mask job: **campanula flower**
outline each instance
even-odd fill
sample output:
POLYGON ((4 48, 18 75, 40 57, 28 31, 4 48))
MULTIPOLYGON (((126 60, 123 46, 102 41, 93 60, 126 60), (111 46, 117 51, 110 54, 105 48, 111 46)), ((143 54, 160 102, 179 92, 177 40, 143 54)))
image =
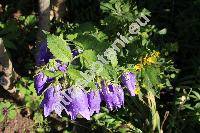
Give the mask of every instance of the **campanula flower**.
POLYGON ((55 78, 50 78, 46 76, 43 72, 41 72, 37 74, 34 79, 34 84, 37 94, 40 95, 42 94, 46 87, 47 83, 51 83, 54 79, 55 78))
POLYGON ((77 115, 79 114, 81 115, 88 120, 90 120, 90 114, 88 100, 87 95, 84 89, 79 87, 75 88, 76 87, 71 87, 71 88, 67 90, 66 94, 70 97, 71 100, 67 99, 70 101, 69 105, 65 105, 65 110, 68 115, 70 115, 72 120, 76 119, 77 115))
POLYGON ((121 86, 111 84, 107 86, 106 84, 105 86, 105 82, 102 82, 102 93, 104 97, 104 101, 105 101, 107 106, 109 110, 118 109, 116 108, 121 108, 121 107, 124 103, 124 93, 121 87, 121 86))
POLYGON ((88 99, 89 109, 91 114, 91 116, 94 112, 99 113, 100 109, 101 99, 99 90, 93 91, 94 90, 90 91, 87 95, 88 99))
POLYGON ((61 86, 59 85, 56 86, 54 87, 55 86, 51 86, 48 88, 47 89, 45 93, 44 98, 41 104, 41 105, 44 109, 44 115, 45 117, 49 116, 52 111, 55 111, 60 117, 61 115, 62 110, 58 107, 60 107, 60 102, 62 99, 61 90, 61 86))
POLYGON ((46 42, 41 42, 39 45, 39 50, 36 57, 36 64, 39 66, 43 65, 49 62, 49 58, 50 60, 53 56, 50 52, 48 48, 47 47, 47 42, 45 41, 46 42))
POLYGON ((125 72, 127 73, 123 73, 121 77, 122 81, 122 82, 124 85, 125 86, 126 86, 129 91, 131 95, 131 96, 135 96, 136 82, 136 78, 135 74, 134 74, 130 72, 125 72))
POLYGON ((124 103, 124 92, 121 86, 122 85, 117 85, 115 88, 115 90, 119 99, 119 106, 117 107, 121 108, 122 105, 123 107, 124 103))
POLYGON ((45 88, 44 87, 48 79, 48 77, 42 72, 41 72, 35 76, 34 81, 35 88, 38 95, 41 95, 45 88))
POLYGON ((124 105, 124 93, 122 87, 120 85, 116 85, 110 84, 109 86, 108 84, 109 91, 112 92, 113 92, 113 103, 115 108, 117 109, 118 108, 122 108, 120 107, 124 105))

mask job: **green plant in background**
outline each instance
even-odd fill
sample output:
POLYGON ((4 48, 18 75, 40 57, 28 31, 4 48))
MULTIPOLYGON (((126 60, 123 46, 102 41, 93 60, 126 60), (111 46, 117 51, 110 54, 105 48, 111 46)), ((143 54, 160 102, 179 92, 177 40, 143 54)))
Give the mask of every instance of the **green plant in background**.
MULTIPOLYGON (((134 126, 131 122, 128 122, 122 118, 119 114, 115 115, 110 114, 108 109, 106 108, 102 108, 103 112, 98 114, 96 114, 93 116, 92 125, 92 130, 96 132, 96 131, 100 131, 99 129, 101 129, 101 131, 105 132, 118 132, 122 133, 131 132, 137 133, 141 133, 143 132, 139 129, 135 127, 134 126)), ((120 113, 122 113, 121 111, 120 113)))
POLYGON ((200 97, 199 92, 200 94, 200 89, 198 88, 186 88, 184 89, 180 88, 176 88, 177 94, 172 111, 173 116, 170 116, 169 121, 172 121, 167 126, 167 130, 170 131, 173 129, 177 132, 189 131, 193 133, 194 133, 199 130, 198 126, 200 123, 200 97))
POLYGON ((37 96, 37 94, 34 87, 34 83, 32 79, 31 81, 30 78, 26 77, 22 77, 21 80, 16 83, 17 92, 18 90, 23 96, 21 97, 24 97, 25 107, 30 109, 32 111, 39 111, 39 107, 42 99, 42 97, 37 96))
POLYGON ((23 98, 24 96, 24 101, 25 107, 22 108, 22 110, 26 110, 28 114, 28 116, 33 116, 34 126, 33 124, 34 131, 40 132, 49 131, 50 129, 48 121, 43 117, 42 112, 40 108, 40 104, 42 100, 42 97, 37 96, 37 94, 34 87, 34 81, 27 77, 23 77, 16 83, 17 91, 19 91, 22 95, 23 98))
POLYGON ((0 122, 1 122, 11 119, 11 120, 15 118, 17 113, 17 109, 14 104, 7 101, 3 101, 5 102, 1 102, 0 105, 0 122))
POLYGON ((40 132, 38 133, 49 132, 51 128, 46 118, 45 120, 41 112, 35 112, 34 115, 33 119, 34 121, 34 125, 35 131, 40 132))

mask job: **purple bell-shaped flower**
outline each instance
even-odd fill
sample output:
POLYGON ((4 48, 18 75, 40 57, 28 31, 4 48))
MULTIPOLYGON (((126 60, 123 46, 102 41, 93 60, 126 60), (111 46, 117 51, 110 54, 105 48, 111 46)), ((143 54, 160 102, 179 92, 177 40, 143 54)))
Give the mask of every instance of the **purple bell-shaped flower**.
POLYGON ((54 87, 55 86, 50 86, 45 93, 44 98, 41 104, 41 105, 44 109, 44 115, 45 117, 49 116, 52 111, 55 111, 60 117, 61 115, 62 110, 60 102, 62 99, 61 90, 61 86, 59 85, 56 86, 54 87))
POLYGON ((92 116, 94 112, 99 113, 100 111, 100 109, 101 99, 99 90, 94 91, 93 89, 92 91, 90 91, 87 95, 88 99, 89 109, 92 116))
POLYGON ((38 95, 41 95, 45 88, 44 87, 48 79, 48 77, 43 73, 41 72, 35 76, 34 81, 35 88, 38 95))
POLYGON ((41 42, 39 45, 39 50, 36 57, 36 62, 37 66, 40 66, 45 64, 49 62, 49 59, 53 58, 53 55, 52 55, 47 47, 47 42, 45 41, 46 42, 41 42))
POLYGON ((104 97, 104 101, 105 101, 107 106, 109 110, 111 110, 119 108, 124 105, 124 93, 121 87, 122 86, 116 85, 116 86, 112 84, 111 84, 107 86, 106 86, 104 82, 102 82, 102 93, 104 97))
POLYGON ((66 100, 70 101, 69 102, 69 105, 65 105, 66 108, 65 109, 66 113, 70 115, 72 120, 76 119, 77 115, 79 114, 81 115, 88 120, 90 120, 90 114, 88 100, 87 95, 84 89, 79 87, 76 88, 72 87, 68 89, 66 94, 71 98, 66 100))
POLYGON ((131 96, 135 96, 136 82, 136 78, 135 74, 134 74, 130 72, 125 72, 127 73, 123 73, 121 77, 123 85, 126 86, 129 91, 130 92, 131 96))

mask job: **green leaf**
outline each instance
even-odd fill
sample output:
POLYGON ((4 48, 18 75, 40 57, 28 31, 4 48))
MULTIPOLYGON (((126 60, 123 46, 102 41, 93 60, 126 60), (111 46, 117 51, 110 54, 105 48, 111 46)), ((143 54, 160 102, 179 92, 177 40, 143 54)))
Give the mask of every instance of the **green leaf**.
POLYGON ((80 47, 82 48, 80 49, 86 50, 90 50, 92 49, 96 51, 97 52, 105 51, 104 50, 105 48, 109 46, 110 45, 106 45, 108 44, 100 39, 104 39, 100 37, 102 36, 97 35, 99 34, 95 35, 96 36, 85 34, 87 35, 79 35, 75 40, 76 45, 80 47))
POLYGON ((4 102, 0 103, 0 110, 4 107, 4 103, 2 103, 4 102))
POLYGON ((188 104, 185 104, 184 107, 190 110, 194 110, 194 108, 190 106, 192 105, 188 104))
POLYGON ((71 40, 72 41, 76 38, 77 38, 78 33, 74 33, 76 34, 71 34, 67 35, 67 39, 71 40))
POLYGON ((115 10, 112 5, 113 4, 107 3, 101 3, 100 8, 105 11, 113 10, 114 11, 115 10))
POLYGON ((101 118, 106 116, 106 113, 98 113, 100 114, 96 114, 92 117, 96 120, 102 119, 101 118))
POLYGON ((79 73, 81 72, 75 69, 70 69, 72 68, 68 69, 68 74, 70 78, 71 79, 75 81, 79 79, 83 79, 82 75, 79 73))
POLYGON ((4 116, 1 112, 0 114, 0 122, 3 122, 4 118, 4 116))
POLYGON ((89 82, 87 86, 92 89, 96 89, 97 88, 94 82, 89 82))
POLYGON ((11 104, 10 102, 5 102, 4 107, 8 108, 12 105, 11 104))
POLYGON ((25 23, 24 21, 25 25, 32 25, 36 23, 37 21, 37 19, 35 15, 30 15, 25 19, 25 23))
POLYGON ((17 114, 15 110, 9 110, 8 116, 10 119, 14 119, 16 117, 16 113, 17 114))
POLYGON ((117 55, 116 51, 112 48, 110 48, 106 49, 106 51, 104 53, 104 55, 108 58, 106 59, 110 60, 113 67, 116 67, 118 63, 117 55))
POLYGON ((103 70, 99 73, 99 77, 100 75, 103 79, 110 80, 111 80, 111 77, 110 77, 108 69, 107 70, 104 66, 103 70))
POLYGON ((35 123, 42 123, 44 119, 43 118, 42 114, 36 112, 34 115, 33 119, 35 123))
POLYGON ((85 50, 80 56, 80 60, 83 66, 87 67, 85 68, 90 68, 92 65, 97 59, 96 53, 92 50, 85 50))
POLYGON ((198 92, 194 91, 191 92, 196 96, 196 97, 199 101, 200 99, 200 94, 198 92))
POLYGON ((157 86, 159 84, 159 80, 158 76, 160 75, 160 69, 157 67, 152 67, 150 66, 146 68, 146 72, 149 78, 151 83, 152 83, 153 86, 157 86))
POLYGON ((120 128, 118 131, 121 133, 126 133, 131 130, 128 128, 120 128))
POLYGON ((165 28, 161 30, 158 32, 158 33, 162 35, 166 34, 167 33, 167 29, 165 28))
POLYGON ((55 56, 55 58, 65 63, 70 62, 72 59, 72 54, 70 49, 66 42, 67 41, 65 41, 61 38, 57 36, 49 34, 47 34, 47 36, 48 48, 49 48, 51 53, 55 56))
POLYGON ((117 79, 117 70, 111 66, 109 65, 104 65, 104 70, 105 68, 108 73, 110 78, 113 78, 111 79, 116 81, 117 79))
POLYGON ((61 71, 51 72, 53 71, 46 70, 42 70, 42 71, 47 77, 51 77, 51 78, 59 76, 63 74, 61 71))

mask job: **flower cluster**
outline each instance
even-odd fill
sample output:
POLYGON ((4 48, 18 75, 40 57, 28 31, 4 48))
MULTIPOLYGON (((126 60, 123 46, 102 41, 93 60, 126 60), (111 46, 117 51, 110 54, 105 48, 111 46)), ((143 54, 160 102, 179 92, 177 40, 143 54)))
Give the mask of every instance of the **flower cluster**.
MULTIPOLYGON (((123 88, 120 84, 116 84, 102 80, 100 84, 96 83, 96 89, 92 89, 87 92, 84 87, 76 86, 72 86, 66 89, 63 94, 62 91, 64 87, 59 83, 53 84, 54 79, 47 76, 42 72, 39 72, 35 77, 35 88, 38 95, 44 94, 44 98, 40 106, 44 108, 44 116, 46 117, 50 115, 50 113, 54 111, 60 116, 63 109, 69 116, 70 114, 71 119, 76 119, 78 115, 80 115, 88 120, 89 120, 91 116, 95 113, 100 113, 100 106, 102 102, 105 102, 107 107, 110 111, 119 109, 124 106, 124 92, 123 88), (66 94, 69 98, 65 97, 66 94), (70 104, 66 104, 67 101, 70 104)), ((121 79, 123 86, 127 88, 131 95, 131 96, 135 96, 138 90, 136 88, 136 77, 134 73, 130 72, 125 72, 121 75, 121 79)), ((41 44, 45 46, 40 46, 40 50, 38 56, 37 64, 41 65, 47 63, 50 58, 53 58, 49 52, 46 44, 41 44)), ((67 73, 67 65, 57 60, 57 68, 59 71, 67 73)))
POLYGON ((140 59, 140 61, 141 63, 136 64, 134 67, 134 68, 136 71, 140 71, 145 67, 143 66, 148 65, 155 64, 156 63, 159 56, 160 56, 160 52, 154 51, 149 55, 144 56, 146 57, 140 59))

